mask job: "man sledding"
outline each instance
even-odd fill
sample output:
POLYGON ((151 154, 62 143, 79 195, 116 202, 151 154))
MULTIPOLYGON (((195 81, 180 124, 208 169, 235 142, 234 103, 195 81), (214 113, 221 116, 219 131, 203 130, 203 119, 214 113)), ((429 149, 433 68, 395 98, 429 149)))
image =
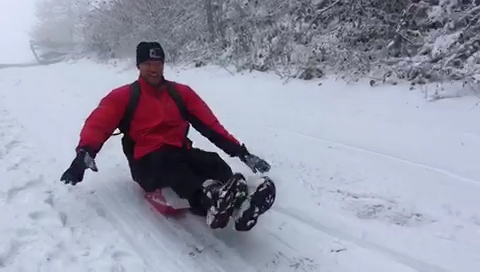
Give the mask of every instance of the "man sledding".
POLYGON ((251 153, 223 127, 208 106, 189 86, 166 80, 163 75, 165 55, 161 45, 156 42, 142 42, 137 45, 136 54, 137 67, 140 73, 137 81, 114 89, 105 96, 87 118, 81 131, 79 143, 76 149, 76 157, 60 179, 65 183, 74 185, 82 180, 86 169, 97 171, 94 159, 104 143, 118 127, 125 134, 122 143, 124 152, 128 159, 132 177, 144 189, 147 199, 154 199, 161 194, 161 189, 169 187, 181 198, 188 201, 192 213, 206 217, 207 224, 212 228, 225 228, 232 217, 235 222, 235 229, 242 231, 250 230, 256 223, 259 216, 265 212, 272 206, 275 199, 275 184, 267 177, 255 188, 249 190, 244 176, 239 173, 233 173, 231 168, 216 152, 208 152, 192 146, 192 142, 187 137, 190 124, 220 149, 232 157, 237 157, 255 172, 267 172, 271 167, 266 161, 251 153))

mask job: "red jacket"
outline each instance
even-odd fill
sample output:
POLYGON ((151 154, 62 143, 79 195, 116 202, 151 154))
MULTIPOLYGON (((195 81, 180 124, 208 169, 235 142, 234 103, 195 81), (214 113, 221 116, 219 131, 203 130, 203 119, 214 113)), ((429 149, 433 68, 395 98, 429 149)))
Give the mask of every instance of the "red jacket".
MULTIPOLYGON (((186 133, 189 125, 182 117, 179 110, 174 101, 166 91, 166 85, 156 89, 139 77, 141 93, 139 101, 130 126, 130 135, 135 142, 134 157, 138 159, 166 144, 181 147, 186 141, 186 133)), ((104 143, 113 134, 125 112, 130 95, 130 85, 125 85, 113 90, 104 97, 88 117, 81 131, 78 147, 90 147, 95 153, 100 150, 104 143)), ((174 86, 183 100, 192 120, 192 125, 213 143, 231 156, 240 156, 244 150, 241 144, 221 125, 216 117, 205 103, 189 86, 174 82, 174 86)))

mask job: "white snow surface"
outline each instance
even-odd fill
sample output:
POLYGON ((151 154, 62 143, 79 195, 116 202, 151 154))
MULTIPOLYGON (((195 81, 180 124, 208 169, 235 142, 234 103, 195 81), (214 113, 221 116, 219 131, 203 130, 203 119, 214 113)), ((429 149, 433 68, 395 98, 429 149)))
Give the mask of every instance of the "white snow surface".
MULTIPOLYGON (((191 69, 167 68, 166 75, 169 79, 188 84, 207 101, 226 128, 252 151, 272 163, 270 175, 276 182, 278 193, 274 208, 260 219, 255 229, 246 233, 235 232, 231 227, 221 230, 208 230, 202 218, 189 215, 185 218, 166 218, 154 212, 146 203, 139 188, 130 178, 125 158, 122 153, 119 136, 111 138, 97 157, 98 173, 87 172, 85 180, 76 186, 66 186, 58 180, 73 158, 80 129, 86 117, 109 90, 137 79, 137 70, 97 64, 85 60, 39 67, 0 69, 0 182, 0 271, 266 271, 335 271, 442 272, 447 271, 476 272, 480 266, 480 169, 479 165, 480 131, 478 98, 473 96, 427 102, 420 91, 410 91, 404 86, 370 88, 365 81, 352 86, 332 78, 319 82, 291 81, 285 85, 274 75, 256 73, 233 75, 221 68, 211 67, 191 69)), ((233 167, 251 178, 255 176, 237 159, 228 157, 192 129, 192 138, 198 147, 219 152, 233 167)))

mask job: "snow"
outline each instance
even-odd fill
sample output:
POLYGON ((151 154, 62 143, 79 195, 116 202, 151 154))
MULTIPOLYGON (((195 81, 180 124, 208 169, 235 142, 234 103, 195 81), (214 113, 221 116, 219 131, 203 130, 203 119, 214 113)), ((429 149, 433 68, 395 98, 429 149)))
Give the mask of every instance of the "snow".
MULTIPOLYGON (((428 102, 420 90, 409 91, 408 86, 370 87, 365 81, 351 86, 339 80, 327 79, 321 82, 291 81, 285 84, 274 75, 257 73, 232 75, 224 69, 215 67, 191 68, 167 68, 166 74, 169 79, 188 84, 205 99, 227 129, 255 153, 273 164, 269 175, 277 182, 278 198, 272 210, 261 218, 255 229, 248 233, 237 233, 233 229, 209 230, 200 217, 165 218, 152 211, 145 201, 138 186, 130 180, 126 162, 120 147, 119 137, 110 138, 97 158, 98 173, 87 172, 86 179, 75 187, 62 184, 58 179, 73 158, 79 132, 85 118, 110 89, 135 80, 138 71, 118 65, 101 65, 84 60, 46 66, 0 69, 0 181, 0 201, 2 209, 0 217, 0 270, 5 271, 333 271, 339 272, 356 271, 477 271, 480 264, 480 170, 478 164, 480 133, 478 97, 470 96, 428 102)), ((193 130, 194 143, 201 148, 218 151, 235 169, 255 178, 239 160, 227 156, 193 130)))

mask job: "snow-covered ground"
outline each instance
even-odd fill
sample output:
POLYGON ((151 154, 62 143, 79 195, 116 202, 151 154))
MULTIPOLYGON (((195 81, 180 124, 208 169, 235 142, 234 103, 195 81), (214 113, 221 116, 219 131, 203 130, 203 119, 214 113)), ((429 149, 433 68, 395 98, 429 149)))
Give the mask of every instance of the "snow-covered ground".
MULTIPOLYGON (((480 171, 479 165, 480 131, 478 98, 474 96, 427 102, 420 91, 410 91, 404 86, 371 88, 368 84, 347 85, 341 81, 327 80, 320 85, 316 82, 292 81, 285 85, 273 75, 258 74, 232 75, 222 68, 209 67, 196 69, 167 69, 167 77, 190 85, 209 103, 224 125, 254 152, 274 165, 270 174, 277 182, 278 198, 274 208, 262 218, 251 233, 237 233, 232 228, 216 231, 207 229, 200 218, 191 216, 183 219, 164 218, 153 212, 145 202, 137 185, 130 180, 118 136, 109 140, 98 157, 99 173, 88 172, 85 181, 74 187, 62 184, 58 178, 72 160, 80 129, 85 118, 103 95, 113 88, 136 79, 138 71, 80 61, 40 67, 0 69, 0 220, 0 271, 333 271, 337 272, 356 271, 442 271, 475 272, 480 266, 480 171)), ((221 152, 192 130, 196 146, 221 152)), ((252 175, 241 162, 221 154, 236 170, 252 175)))

